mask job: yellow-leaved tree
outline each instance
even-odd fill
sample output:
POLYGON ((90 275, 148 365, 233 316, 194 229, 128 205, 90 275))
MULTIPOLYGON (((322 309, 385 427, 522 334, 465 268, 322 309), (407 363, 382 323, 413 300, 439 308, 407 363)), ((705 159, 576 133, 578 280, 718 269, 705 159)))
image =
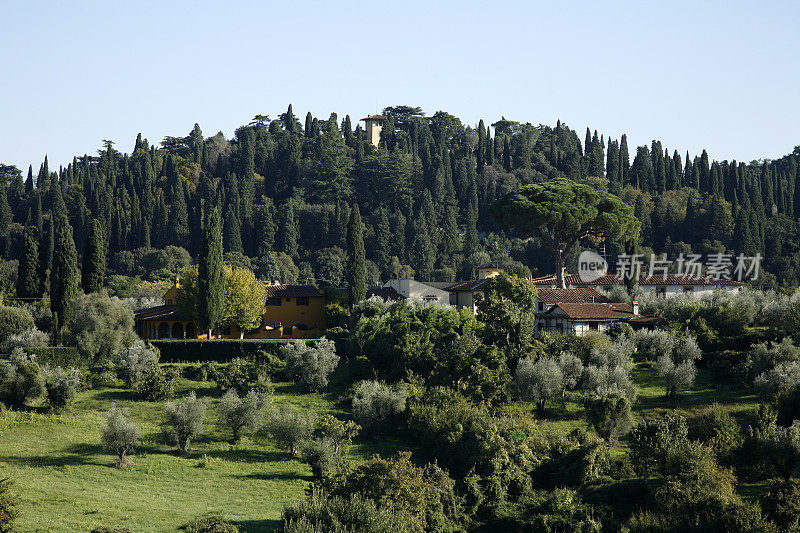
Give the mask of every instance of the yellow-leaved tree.
MULTIPOLYGON (((232 268, 226 265, 225 298, 223 318, 224 323, 238 326, 242 339, 245 331, 257 328, 260 324, 266 301, 266 290, 263 282, 257 279, 254 273, 250 269, 240 267, 232 268)), ((197 316, 198 287, 198 272, 197 267, 190 267, 181 274, 181 286, 178 297, 178 305, 183 312, 195 317, 197 316)))
POLYGON ((229 324, 234 324, 239 327, 240 339, 244 337, 245 330, 255 329, 260 325, 266 302, 266 289, 264 283, 256 278, 255 274, 247 268, 234 268, 226 267, 225 309, 224 320, 229 324))

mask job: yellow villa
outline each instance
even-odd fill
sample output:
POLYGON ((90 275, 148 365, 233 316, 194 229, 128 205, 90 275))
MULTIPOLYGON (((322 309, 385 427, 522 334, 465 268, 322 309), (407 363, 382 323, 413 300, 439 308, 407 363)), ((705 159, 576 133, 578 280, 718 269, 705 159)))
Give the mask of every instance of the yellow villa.
MULTIPOLYGON (((268 283, 266 287, 267 299, 265 303, 261 324, 257 329, 245 331, 243 337, 247 339, 317 338, 321 337, 326 327, 326 294, 312 285, 289 285, 268 283)), ((137 334, 144 339, 207 339, 207 333, 200 328, 196 318, 183 312, 177 305, 180 283, 177 279, 175 283, 164 295, 164 305, 135 311, 135 324, 137 334)), ((216 338, 237 339, 241 337, 241 333, 237 325, 225 325, 214 331, 216 338)))

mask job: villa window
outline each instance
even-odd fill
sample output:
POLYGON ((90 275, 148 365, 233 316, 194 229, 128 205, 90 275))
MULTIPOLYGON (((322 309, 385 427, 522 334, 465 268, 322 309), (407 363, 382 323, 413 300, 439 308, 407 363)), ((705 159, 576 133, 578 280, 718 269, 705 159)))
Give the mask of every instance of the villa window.
POLYGON ((267 299, 266 304, 268 306, 280 306, 282 302, 281 303, 281 298, 271 297, 267 299))
POLYGON ((656 290, 656 297, 659 298, 666 298, 666 287, 657 287, 656 290))
POLYGON ((592 330, 598 330, 598 323, 596 322, 589 322, 589 329, 592 330))
POLYGON ((683 288, 683 292, 686 294, 690 294, 694 292, 694 288, 690 286, 688 286, 683 288))
POLYGON ((309 297, 297 297, 296 300, 296 305, 299 306, 308 306, 309 304, 309 297))

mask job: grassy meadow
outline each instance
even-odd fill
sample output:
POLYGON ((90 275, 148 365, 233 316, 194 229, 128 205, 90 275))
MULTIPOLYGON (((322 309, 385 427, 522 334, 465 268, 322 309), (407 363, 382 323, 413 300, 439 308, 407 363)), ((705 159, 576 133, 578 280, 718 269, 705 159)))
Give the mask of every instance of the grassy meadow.
MULTIPOLYGON (((173 531, 204 512, 220 512, 244 531, 272 531, 280 529, 282 508, 303 497, 311 479, 310 467, 301 460, 290 460, 284 449, 277 449, 266 437, 245 437, 238 445, 229 444, 230 434, 216 426, 216 403, 220 395, 214 383, 181 380, 178 398, 193 390, 210 401, 204 434, 185 457, 179 455, 163 433, 163 403, 140 401, 133 392, 117 386, 81 392, 65 412, 51 415, 44 406, 0 415, 0 475, 14 479, 14 491, 20 501, 17 526, 20 531, 88 531, 101 525, 137 531, 173 531), (130 466, 120 469, 112 467, 115 457, 102 448, 99 429, 104 424, 104 412, 113 405, 127 407, 140 428, 144 439, 131 458, 130 466)), ((638 420, 676 410, 687 416, 716 401, 737 418, 756 405, 756 395, 748 389, 713 389, 709 371, 701 369, 692 388, 682 393, 677 403, 668 402, 657 371, 645 363, 637 363, 632 375, 640 389, 634 413, 638 420)), ((293 383, 276 383, 272 402, 277 405, 290 403, 313 412, 347 417, 346 407, 340 400, 343 389, 335 378, 328 394, 309 394, 293 383)), ((571 393, 565 401, 548 405, 547 417, 541 422, 545 430, 566 432, 584 425, 580 395, 571 393)), ((386 456, 404 446, 400 442, 357 439, 349 452, 356 461, 376 453, 386 456)), ((760 486, 741 486, 742 495, 754 497, 761 491, 760 486)), ((533 409, 531 404, 516 403, 518 409, 533 409)), ((615 447, 618 454, 626 448, 623 441, 615 447)))

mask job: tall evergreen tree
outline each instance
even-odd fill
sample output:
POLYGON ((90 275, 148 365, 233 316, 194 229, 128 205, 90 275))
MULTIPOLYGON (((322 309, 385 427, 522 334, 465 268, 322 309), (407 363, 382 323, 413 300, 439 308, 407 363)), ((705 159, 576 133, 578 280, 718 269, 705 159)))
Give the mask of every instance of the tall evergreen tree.
POLYGON ((40 289, 41 285, 39 278, 40 273, 39 264, 39 251, 38 232, 35 226, 29 225, 24 229, 22 250, 19 258, 16 288, 17 297, 27 299, 41 297, 40 289))
POLYGON ((224 313, 225 303, 225 273, 223 261, 222 230, 219 211, 215 208, 210 210, 203 229, 203 238, 198 263, 198 317, 201 327, 207 331, 209 340, 212 337, 212 330, 219 325, 224 313))
POLYGON ((50 278, 50 305, 54 320, 54 339, 59 344, 61 332, 70 319, 72 302, 77 295, 78 281, 77 253, 74 242, 72 229, 66 215, 62 215, 55 221, 55 237, 50 278))
POLYGON ((103 287, 107 263, 103 229, 100 223, 97 219, 93 219, 91 223, 89 235, 84 248, 83 257, 83 263, 81 273, 81 282, 84 293, 87 294, 100 291, 103 287))
POLYGON ((366 294, 366 263, 362 222, 358 205, 354 204, 351 209, 347 232, 347 279, 350 291, 351 300, 350 301, 352 305, 364 299, 366 294))

